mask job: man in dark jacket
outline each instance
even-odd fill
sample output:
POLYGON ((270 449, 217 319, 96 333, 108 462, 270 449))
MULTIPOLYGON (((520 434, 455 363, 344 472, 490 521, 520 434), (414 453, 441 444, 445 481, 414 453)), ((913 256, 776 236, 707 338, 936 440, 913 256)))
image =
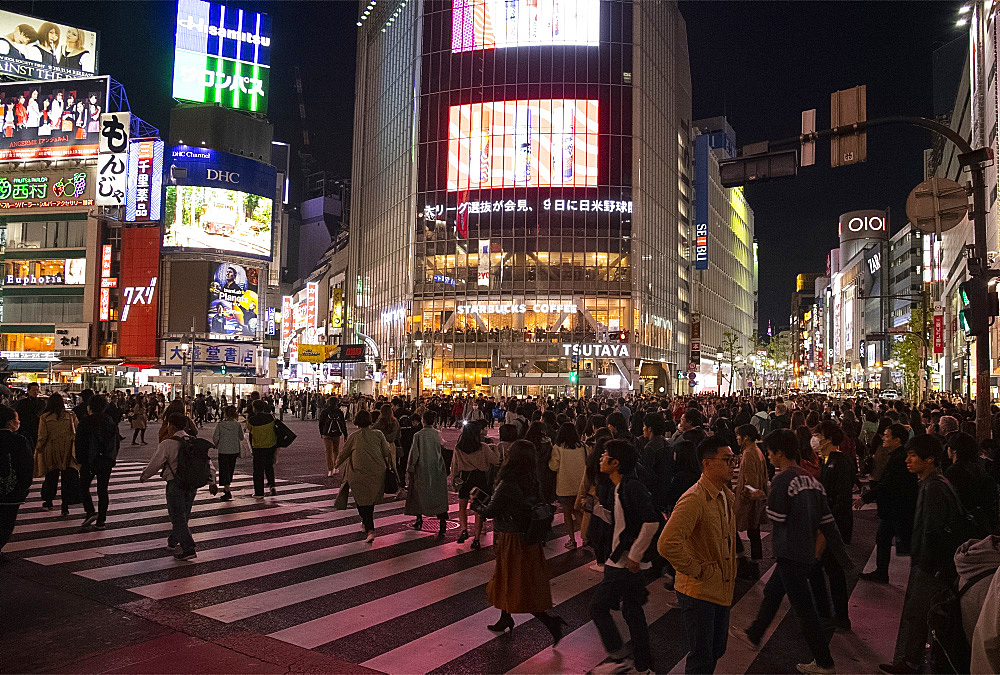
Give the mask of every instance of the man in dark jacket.
POLYGON ((910 570, 892 663, 879 665, 882 672, 898 674, 918 673, 922 671, 928 634, 928 616, 934 595, 948 587, 955 575, 954 555, 959 543, 953 533, 961 530, 960 518, 964 518, 956 493, 940 471, 940 466, 943 449, 940 443, 933 435, 926 434, 912 438, 906 445, 906 463, 910 472, 916 475, 920 482, 913 523, 910 570))
POLYGON ((78 421, 81 421, 90 414, 88 406, 91 398, 94 394, 93 390, 88 388, 80 392, 80 403, 73 407, 73 411, 78 421))
POLYGON ((45 407, 45 401, 39 397, 40 388, 37 383, 30 383, 27 388, 27 396, 18 400, 13 406, 20 421, 20 434, 27 438, 33 451, 37 445, 39 422, 40 416, 45 407))
POLYGON ((697 409, 689 409, 684 412, 678 425, 678 430, 670 440, 671 446, 682 440, 690 441, 697 448, 700 444, 708 436, 703 427, 704 421, 702 415, 697 409))
POLYGON ((605 563, 604 577, 590 601, 590 613, 611 661, 624 666, 627 652, 620 633, 611 615, 611 610, 621 606, 622 615, 628 627, 633 646, 634 668, 641 673, 653 668, 648 629, 643 607, 649 595, 639 570, 651 568, 650 561, 655 552, 652 547, 663 519, 645 487, 635 474, 638 457, 632 442, 616 439, 606 443, 599 470, 610 478, 615 487, 612 524, 612 550, 605 563))
POLYGON ((20 422, 17 412, 12 408, 0 405, 0 482, 0 511, 0 550, 8 542, 14 528, 20 504, 24 502, 30 489, 33 473, 33 452, 26 438, 18 433, 20 422))
POLYGON ((108 403, 103 395, 93 395, 88 405, 90 415, 81 420, 77 429, 76 446, 77 460, 80 464, 81 497, 86 516, 82 524, 85 527, 93 524, 96 529, 104 529, 109 503, 108 485, 120 446, 120 439, 117 422, 107 413, 108 403), (90 492, 90 484, 96 477, 98 506, 95 510, 90 492))
POLYGON ((655 505, 660 512, 665 514, 668 508, 667 499, 667 493, 673 474, 673 451, 667 444, 664 437, 666 430, 666 423, 662 415, 658 413, 648 413, 643 420, 643 437, 646 443, 639 452, 639 463, 645 470, 643 475, 646 479, 646 487, 650 491, 655 505))
POLYGON ((956 432, 950 437, 947 444, 947 450, 951 465, 945 470, 944 475, 955 489, 964 508, 974 518, 977 530, 976 535, 978 539, 993 534, 998 534, 998 488, 996 480, 987 473, 980 458, 980 448, 975 438, 968 433, 956 432))
POLYGON ((855 500, 854 508, 859 509, 865 504, 875 502, 878 506, 879 527, 876 536, 876 569, 870 572, 858 574, 860 579, 885 584, 889 582, 888 573, 893 538, 897 538, 897 555, 908 555, 911 547, 910 542, 913 529, 913 513, 917 497, 917 481, 915 476, 906 469, 906 451, 903 446, 909 438, 909 431, 902 424, 892 424, 883 432, 882 445, 890 454, 883 472, 874 486, 855 500))

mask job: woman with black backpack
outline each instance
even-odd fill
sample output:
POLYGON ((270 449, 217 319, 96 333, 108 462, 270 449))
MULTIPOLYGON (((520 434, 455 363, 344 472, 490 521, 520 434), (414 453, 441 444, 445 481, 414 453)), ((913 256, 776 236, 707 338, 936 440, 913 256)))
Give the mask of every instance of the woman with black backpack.
POLYGON ((553 636, 553 647, 561 640, 566 622, 560 617, 547 613, 553 604, 542 543, 530 543, 524 538, 531 525, 534 506, 542 501, 536 473, 535 446, 530 441, 520 440, 512 444, 507 459, 500 469, 497 485, 488 503, 483 492, 475 491, 472 508, 484 518, 492 518, 494 522, 495 569, 486 589, 488 598, 492 605, 502 611, 497 623, 487 626, 493 632, 512 631, 514 626, 513 613, 530 613, 542 622, 553 636))

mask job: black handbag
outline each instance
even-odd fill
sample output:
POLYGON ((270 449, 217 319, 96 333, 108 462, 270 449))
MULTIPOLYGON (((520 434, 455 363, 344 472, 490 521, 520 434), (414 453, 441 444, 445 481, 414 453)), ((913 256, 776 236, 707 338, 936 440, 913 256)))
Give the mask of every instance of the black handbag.
POLYGON ((541 544, 545 542, 554 517, 554 510, 551 504, 543 503, 539 503, 532 506, 530 512, 530 518, 526 531, 521 535, 524 543, 529 544, 541 544))
POLYGON ((394 470, 387 462, 384 477, 384 486, 383 493, 387 495, 391 494, 394 495, 399 491, 399 486, 398 479, 394 470))

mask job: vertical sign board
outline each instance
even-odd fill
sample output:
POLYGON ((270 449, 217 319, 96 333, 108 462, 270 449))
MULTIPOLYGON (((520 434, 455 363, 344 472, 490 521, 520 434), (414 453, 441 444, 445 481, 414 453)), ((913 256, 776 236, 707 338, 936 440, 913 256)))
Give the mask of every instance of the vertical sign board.
POLYGON ((318 326, 318 315, 317 311, 318 293, 318 283, 314 282, 307 282, 307 327, 310 329, 316 329, 318 326))
POLYGON ((695 245, 695 269, 700 270, 708 270, 708 222, 696 222, 695 245))
POLYGON ((490 282, 489 278, 490 274, 490 239, 480 239, 478 242, 478 275, 477 286, 489 286, 490 282))
POLYGON ((282 355, 284 355, 290 341, 292 329, 293 314, 292 301, 292 296, 282 296, 281 324, 281 347, 282 355))
POLYGON ((935 302, 933 308, 934 312, 933 321, 933 353, 938 354, 944 353, 944 323, 943 304, 939 302, 935 302))
POLYGON ((99 309, 99 317, 100 321, 105 322, 110 320, 110 298, 111 288, 117 287, 117 279, 111 276, 112 258, 112 246, 106 243, 102 248, 99 309))
POLYGON ((691 356, 690 361, 697 367, 700 363, 701 356, 700 321, 700 313, 692 313, 690 327, 690 348, 691 356))
POLYGON ((119 319, 119 339, 118 356, 127 359, 155 360, 157 356, 158 279, 160 252, 160 233, 158 227, 123 227, 122 232, 122 262, 120 274, 121 296, 121 311, 119 319))
POLYGON ((128 156, 128 170, 125 209, 125 222, 148 222, 161 220, 163 159, 164 143, 160 139, 142 139, 132 142, 128 156))
POLYGON ((130 113, 102 113, 100 120, 98 178, 96 202, 100 206, 124 206, 127 186, 127 163, 131 117, 130 113))

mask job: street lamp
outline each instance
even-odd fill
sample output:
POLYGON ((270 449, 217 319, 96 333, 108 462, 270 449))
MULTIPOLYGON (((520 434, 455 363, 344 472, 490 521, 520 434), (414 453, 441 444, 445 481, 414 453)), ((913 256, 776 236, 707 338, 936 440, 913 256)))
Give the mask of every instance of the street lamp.
POLYGON ((192 347, 191 343, 187 342, 181 342, 180 347, 182 354, 181 389, 181 395, 182 401, 186 401, 187 387, 187 378, 188 366, 187 359, 192 347))
POLYGON ((413 397, 415 401, 419 396, 422 389, 422 364, 423 358, 422 354, 423 336, 422 331, 418 329, 413 335, 413 343, 415 348, 415 352, 412 358, 412 362, 414 374, 414 393, 413 397))

